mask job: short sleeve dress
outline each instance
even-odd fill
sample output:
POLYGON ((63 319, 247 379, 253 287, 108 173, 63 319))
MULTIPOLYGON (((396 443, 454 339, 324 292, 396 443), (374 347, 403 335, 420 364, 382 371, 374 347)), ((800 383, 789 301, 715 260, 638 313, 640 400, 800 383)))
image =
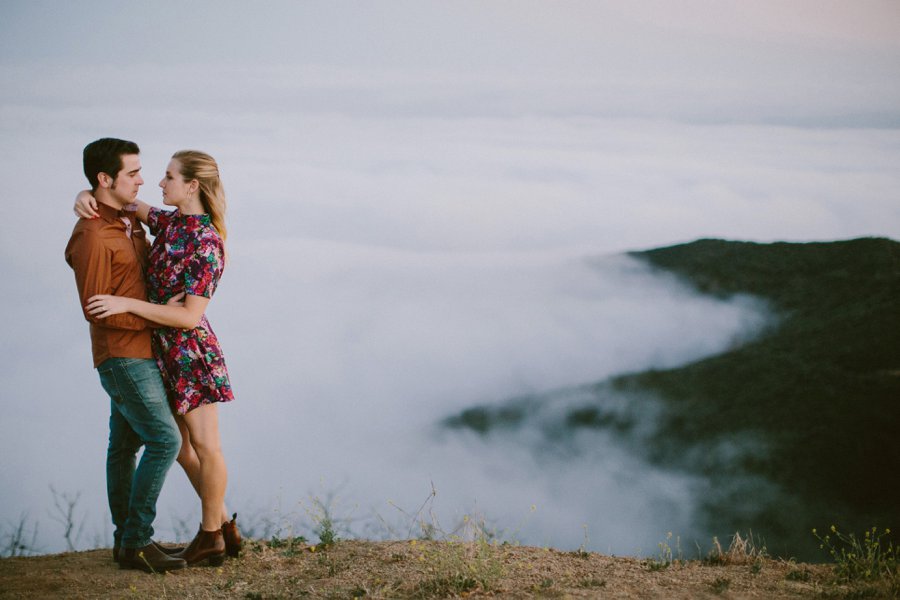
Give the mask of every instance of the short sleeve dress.
MULTIPOLYGON (((181 215, 178 210, 170 212, 151 207, 148 219, 149 231, 156 236, 150 251, 147 277, 149 302, 164 304, 173 296, 183 291, 187 294, 211 298, 224 268, 224 243, 211 223, 209 215, 181 215)), ((204 313, 197 327, 188 330, 161 326, 152 331, 153 350, 174 411, 182 415, 197 407, 214 402, 226 402, 234 399, 223 354, 216 336, 204 313)))

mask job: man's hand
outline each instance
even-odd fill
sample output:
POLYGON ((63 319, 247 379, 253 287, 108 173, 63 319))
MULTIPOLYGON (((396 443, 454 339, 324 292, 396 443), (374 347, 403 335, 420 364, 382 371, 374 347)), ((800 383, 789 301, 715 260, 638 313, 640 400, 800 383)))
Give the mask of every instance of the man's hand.
POLYGON ((93 219, 99 216, 97 209, 98 208, 96 200, 89 190, 83 190, 77 195, 73 209, 74 212, 78 217, 86 219, 93 219))

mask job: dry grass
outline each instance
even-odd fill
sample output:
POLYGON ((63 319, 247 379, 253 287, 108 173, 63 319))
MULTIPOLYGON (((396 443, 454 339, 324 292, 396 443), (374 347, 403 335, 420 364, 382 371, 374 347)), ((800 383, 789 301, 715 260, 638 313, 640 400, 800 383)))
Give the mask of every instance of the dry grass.
POLYGON ((766 547, 759 542, 754 540, 752 532, 745 538, 736 531, 727 550, 723 549, 717 537, 713 537, 713 547, 707 558, 707 562, 714 565, 745 565, 754 564, 767 556, 766 547))
POLYGON ((262 600, 299 598, 320 599, 380 598, 401 599, 453 597, 550 598, 758 598, 763 599, 804 598, 889 597, 891 590, 874 587, 861 588, 834 582, 832 567, 825 565, 798 565, 756 556, 753 563, 731 561, 717 566, 705 561, 679 561, 665 570, 651 571, 641 559, 609 556, 583 551, 565 552, 549 549, 475 542, 414 540, 390 542, 340 541, 323 549, 299 543, 274 545, 252 540, 239 560, 229 560, 220 568, 196 567, 165 575, 150 575, 135 571, 120 571, 111 560, 109 550, 102 550, 0 560, 0 598, 161 598, 262 600))

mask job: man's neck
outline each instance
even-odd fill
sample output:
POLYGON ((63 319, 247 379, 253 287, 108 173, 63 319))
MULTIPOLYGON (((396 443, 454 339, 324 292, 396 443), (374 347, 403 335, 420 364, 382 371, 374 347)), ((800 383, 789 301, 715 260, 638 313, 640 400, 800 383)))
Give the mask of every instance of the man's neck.
POLYGON ((104 188, 98 188, 95 192, 95 197, 98 202, 111 207, 118 211, 124 209, 130 202, 122 202, 114 195, 104 188))

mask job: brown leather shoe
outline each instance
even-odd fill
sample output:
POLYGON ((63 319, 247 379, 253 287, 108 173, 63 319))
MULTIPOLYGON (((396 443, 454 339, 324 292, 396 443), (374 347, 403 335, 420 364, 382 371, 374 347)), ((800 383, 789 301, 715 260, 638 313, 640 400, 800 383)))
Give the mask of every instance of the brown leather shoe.
POLYGON ((196 536, 184 551, 176 556, 185 560, 190 565, 206 560, 210 566, 220 566, 224 561, 226 548, 221 528, 214 531, 204 531, 201 526, 196 536))
MULTIPOLYGON (((151 542, 162 552, 168 555, 175 555, 184 551, 185 547, 183 546, 177 546, 173 547, 165 546, 155 541, 151 542)), ((117 564, 119 561, 121 551, 120 546, 114 544, 113 551, 113 559, 117 564)))
MULTIPOLYGON (((164 546, 158 542, 152 542, 156 549, 164 554, 168 554, 170 556, 184 552, 184 546, 164 546)), ((119 556, 122 550, 121 547, 113 545, 113 562, 119 562, 119 556)))
POLYGON ((234 513, 231 521, 227 522, 222 525, 222 532, 225 544, 226 554, 231 557, 238 557, 242 546, 242 537, 236 523, 237 513, 234 513))
POLYGON ((141 569, 147 572, 162 572, 184 568, 187 564, 185 560, 168 555, 158 549, 155 543, 151 543, 141 548, 125 548, 120 550, 119 557, 119 562, 120 568, 125 569, 134 568, 141 569))
POLYGON ((153 544, 161 551, 166 554, 171 556, 179 554, 187 548, 184 546, 164 546, 158 542, 154 541, 153 540, 153 544))

